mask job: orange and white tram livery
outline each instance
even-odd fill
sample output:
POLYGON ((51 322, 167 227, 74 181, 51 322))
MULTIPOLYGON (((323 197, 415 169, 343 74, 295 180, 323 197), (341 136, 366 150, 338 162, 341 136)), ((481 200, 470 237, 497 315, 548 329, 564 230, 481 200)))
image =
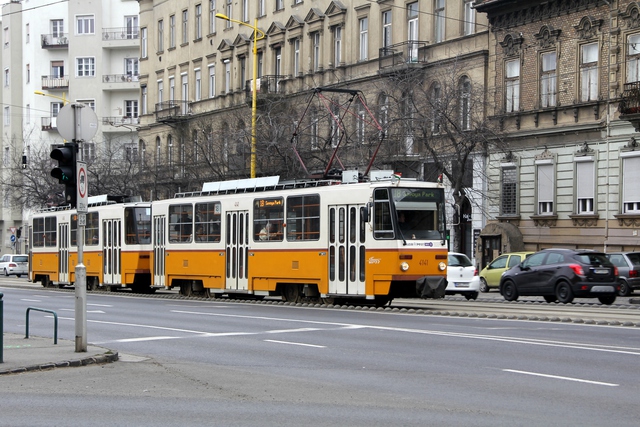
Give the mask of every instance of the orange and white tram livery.
MULTIPOLYGON (((100 287, 109 290, 118 287, 130 287, 139 292, 148 292, 154 290, 151 286, 151 225, 150 221, 151 202, 138 202, 124 203, 122 198, 111 199, 107 196, 89 197, 89 205, 86 221, 83 251, 83 263, 86 267, 88 289, 94 290, 100 287)), ((78 262, 77 236, 78 232, 78 215, 76 209, 62 208, 51 208, 36 213, 29 218, 30 264, 30 279, 34 282, 41 282, 44 287, 54 284, 59 286, 72 285, 75 281, 75 267, 78 262)))
POLYGON ((331 303, 353 299, 382 305, 396 297, 442 298, 445 294, 447 250, 445 235, 445 208, 444 191, 441 184, 409 180, 388 179, 376 182, 348 183, 325 181, 279 182, 278 176, 205 184, 202 192, 177 194, 175 198, 152 203, 152 280, 154 288, 179 288, 183 295, 281 296, 286 301, 319 301, 331 303))

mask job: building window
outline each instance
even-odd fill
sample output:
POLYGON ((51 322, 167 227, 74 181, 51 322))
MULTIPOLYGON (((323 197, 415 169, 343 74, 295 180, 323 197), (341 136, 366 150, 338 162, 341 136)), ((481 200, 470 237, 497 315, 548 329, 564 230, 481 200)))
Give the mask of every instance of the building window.
POLYGON ((175 77, 173 76, 172 75, 169 79, 169 101, 174 101, 175 99, 175 77))
POLYGON ((554 212, 554 191, 555 187, 554 164, 550 161, 541 161, 536 163, 536 177, 537 209, 537 215, 552 215, 554 212))
POLYGON ((501 215, 518 215, 517 206, 518 208, 517 199, 517 169, 515 165, 511 164, 501 165, 501 200, 500 198, 501 215))
POLYGON ((173 139, 172 135, 168 135, 167 140, 167 163, 170 169, 171 167, 172 169, 174 160, 173 157, 173 139))
POLYGON ((341 51, 342 51, 342 26, 335 26, 333 31, 334 39, 334 67, 338 67, 342 61, 341 51))
POLYGON ((576 173, 575 181, 576 185, 576 194, 577 200, 576 213, 581 214, 594 214, 595 184, 595 163, 593 157, 581 157, 575 159, 576 173))
POLYGON ((30 24, 27 23, 25 29, 25 42, 28 43, 30 42, 30 24))
POLYGON ((266 15, 266 0, 259 0, 259 15, 257 16, 261 17, 266 15))
POLYGON ((158 52, 162 52, 164 49, 163 41, 164 39, 164 34, 163 21, 162 19, 158 21, 158 39, 157 43, 158 47, 158 52))
POLYGON ((148 41, 147 28, 142 28, 141 31, 141 57, 144 58, 148 58, 148 41))
POLYGON ((63 37, 64 33, 64 27, 63 20, 50 20, 52 36, 54 38, 63 37))
POLYGON ((202 70, 199 69, 195 70, 195 92, 194 97, 195 101, 197 101, 201 100, 201 84, 202 86, 201 77, 201 71, 202 70))
POLYGON ((76 65, 77 63, 76 72, 76 77, 91 77, 95 76, 95 58, 91 57, 76 58, 76 65))
POLYGON ((389 96, 383 93, 379 96, 378 101, 378 123, 382 129, 380 137, 386 137, 388 133, 389 121, 389 108, 390 110, 389 101, 389 96))
MULTIPOLYGON (((388 48, 392 43, 392 15, 391 11, 386 11, 382 13, 382 48, 388 48)), ((385 55, 391 53, 389 52, 385 52, 385 55)))
POLYGON ((4 125, 6 126, 10 125, 10 108, 9 106, 5 106, 4 109, 4 125))
POLYGON ((175 27, 175 15, 171 15, 169 18, 169 31, 170 43, 169 48, 175 48, 176 46, 176 41, 175 36, 176 38, 175 27))
POLYGON ((460 97, 460 122, 462 130, 467 130, 471 129, 471 84, 469 78, 465 76, 460 81, 459 87, 460 97))
POLYGON ((228 60, 224 60, 225 68, 225 94, 229 94, 231 91, 231 64, 230 60, 226 59, 228 60))
POLYGON ((215 65, 209 65, 208 69, 209 73, 209 93, 208 91, 209 98, 213 98, 216 96, 215 85, 216 82, 215 77, 215 65))
POLYGON ((621 153, 622 161, 622 193, 623 213, 629 213, 640 214, 640 185, 637 184, 640 182, 640 157, 637 152, 621 153))
POLYGON ((432 126, 431 124, 433 134, 440 134, 441 121, 442 117, 441 111, 442 101, 442 89, 440 83, 434 83, 431 89, 431 97, 432 121, 432 126))
POLYGON ((217 18, 215 17, 216 11, 216 4, 215 0, 209 0, 209 33, 213 35, 216 31, 216 22, 217 18))
POLYGON ((540 88, 541 98, 541 107, 545 108, 555 106, 556 104, 557 83, 556 60, 556 52, 550 52, 541 54, 541 78, 540 82, 541 86, 540 88))
POLYGON ((367 118, 366 117, 366 112, 364 104, 362 102, 358 102, 357 105, 356 129, 356 137, 358 142, 362 144, 365 143, 365 136, 366 126, 365 128, 367 118))
POLYGON ((407 4, 407 39, 409 43, 408 49, 409 57, 409 62, 415 62, 418 57, 418 45, 417 41, 419 40, 419 25, 418 19, 419 15, 418 8, 418 2, 407 4))
POLYGON ((320 34, 319 32, 314 32, 312 36, 313 44, 313 61, 312 68, 313 66, 313 71, 316 72, 320 70, 320 43, 321 39, 320 34))
POLYGON ((311 150, 318 150, 318 133, 319 131, 318 126, 319 122, 317 109, 313 108, 311 112, 310 137, 310 144, 311 150))
MULTIPOLYGON (((181 94, 183 103, 182 104, 183 108, 186 108, 187 104, 188 99, 189 101, 188 86, 188 75, 185 73, 181 75, 181 94)), ((187 113, 187 111, 182 111, 183 115, 187 113)))
POLYGON ((284 8, 284 0, 276 0, 276 11, 285 9, 284 8))
POLYGON ((505 109, 507 113, 514 112, 519 110, 520 82, 520 63, 519 59, 507 61, 505 64, 505 76, 506 98, 505 109))
POLYGON ((435 43, 438 43, 444 41, 445 35, 445 0, 435 0, 434 15, 434 37, 435 43))
POLYGON ((464 24, 463 22, 464 32, 463 30, 464 35, 470 35, 475 33, 476 16, 476 12, 473 6, 474 0, 465 0, 464 7, 464 24))
POLYGON ((249 20, 249 9, 248 0, 242 0, 242 19, 240 19, 244 22, 248 22, 249 20))
POLYGON ((141 114, 144 115, 148 113, 147 102, 148 104, 148 93, 147 86, 141 86, 141 114))
POLYGON ((359 42, 359 60, 364 61, 368 59, 368 18, 364 17, 359 20, 359 29, 360 33, 359 42))
POLYGON ((239 84, 241 88, 245 88, 245 90, 247 90, 249 83, 246 78, 246 56, 239 56, 238 59, 240 66, 239 74, 240 82, 239 84))
POLYGON ((340 110, 336 103, 331 106, 331 113, 328 118, 330 122, 330 126, 331 144, 332 148, 337 147, 341 137, 340 127, 338 125, 338 121, 340 117, 340 110))
POLYGON ((138 58, 126 58, 125 61, 125 73, 128 77, 128 81, 133 81, 132 77, 136 76, 136 78, 139 74, 139 62, 138 58))
POLYGON ((182 13, 182 44, 187 44, 189 40, 188 39, 188 10, 183 10, 182 13))
POLYGON ((282 66, 281 68, 282 60, 282 51, 280 47, 276 47, 275 49, 274 47, 274 74, 278 77, 282 76, 281 71, 282 73, 282 66))
POLYGON ((198 40, 202 38, 202 8, 201 4, 199 4, 195 6, 195 39, 198 40))
POLYGON ((138 15, 132 16, 126 16, 124 17, 126 32, 126 39, 136 39, 138 36, 138 31, 139 27, 138 20, 138 15))
POLYGON ((125 117, 130 118, 137 118, 138 116, 138 101, 134 100, 125 100, 125 117))
MULTIPOLYGON (((230 18, 233 18, 233 0, 226 0, 226 16, 230 18)), ((227 20, 226 23, 226 28, 231 28, 233 23, 229 20, 227 20)))
POLYGON ((293 64, 293 76, 296 77, 300 74, 300 47, 301 43, 299 38, 296 38, 293 42, 294 53, 293 64))
POLYGON ((591 43, 580 46, 580 51, 580 87, 581 95, 580 99, 584 102, 597 100, 598 94, 598 72, 597 68, 598 64, 598 43, 591 43))
POLYGON ((158 97, 157 101, 158 103, 162 103, 163 101, 163 82, 162 80, 158 80, 157 83, 157 87, 158 97))
POLYGON ((4 70, 4 86, 7 87, 8 87, 10 82, 9 80, 10 74, 9 75, 9 70, 10 69, 6 68, 4 70))
POLYGON ((80 15, 76 17, 76 25, 77 35, 88 34, 95 34, 95 21, 93 15, 80 15))
POLYGON ((627 50, 627 81, 628 83, 640 81, 640 34, 633 34, 628 37, 627 50))

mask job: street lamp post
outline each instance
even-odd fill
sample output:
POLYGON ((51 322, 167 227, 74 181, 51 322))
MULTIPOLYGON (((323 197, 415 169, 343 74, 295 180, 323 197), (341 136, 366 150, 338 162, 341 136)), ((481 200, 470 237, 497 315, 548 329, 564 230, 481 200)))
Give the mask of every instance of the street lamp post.
POLYGON ((34 90, 34 94, 44 96, 46 96, 62 100, 63 102, 63 106, 67 104, 69 102, 66 98, 64 92, 62 97, 60 97, 53 95, 45 93, 41 91, 36 90, 35 92, 34 90))
POLYGON ((257 24, 257 19, 254 20, 254 24, 253 26, 244 22, 230 18, 222 13, 217 13, 215 17, 249 27, 253 29, 253 68, 252 91, 252 105, 251 112, 252 116, 251 145, 251 178, 256 178, 256 132, 257 110, 257 70, 258 66, 257 59, 257 41, 262 39, 266 36, 264 32, 258 29, 257 24))

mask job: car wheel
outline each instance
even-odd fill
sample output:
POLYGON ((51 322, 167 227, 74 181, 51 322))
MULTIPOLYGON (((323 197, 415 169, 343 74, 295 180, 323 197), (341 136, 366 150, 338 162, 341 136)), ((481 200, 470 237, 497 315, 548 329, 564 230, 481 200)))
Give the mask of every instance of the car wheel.
POLYGON ((7 278, 9 275, 7 270, 5 267, 4 272, 4 274, 7 278))
POLYGON ((470 293, 465 293, 464 295, 467 300, 476 300, 478 296, 478 292, 472 292, 470 293))
POLYGON ((487 283, 485 279, 481 277, 480 282, 481 280, 480 287, 480 292, 486 293, 489 292, 489 288, 487 283))
POLYGON ((16 277, 19 278, 22 276, 19 274, 17 274, 16 277))
POLYGON ((630 290, 629 284, 624 280, 620 280, 618 294, 620 296, 627 296, 631 293, 630 290))
POLYGON ((572 302, 574 298, 573 292, 569 284, 569 283, 563 281, 557 284, 556 289, 556 296, 558 301, 566 304, 572 302))
POLYGON ((610 305, 614 303, 616 299, 616 297, 615 295, 611 295, 609 296, 602 296, 598 297, 598 299, 602 304, 606 305, 610 305))
POLYGON ((515 301, 518 299, 518 295, 517 288, 514 282, 513 282, 509 280, 505 282, 502 286, 502 294, 506 301, 515 301))
POLYGON ((545 301, 549 303, 553 303, 557 301, 557 297, 555 296, 548 295, 544 296, 545 301))

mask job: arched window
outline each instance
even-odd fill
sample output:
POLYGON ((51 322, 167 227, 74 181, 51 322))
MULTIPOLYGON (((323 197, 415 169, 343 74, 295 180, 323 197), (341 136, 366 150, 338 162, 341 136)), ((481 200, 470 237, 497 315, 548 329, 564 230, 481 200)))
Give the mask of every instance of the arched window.
POLYGON ((471 129, 471 85, 470 80, 467 76, 463 76, 459 82, 459 90, 460 96, 459 100, 460 108, 460 125, 462 130, 467 130, 471 129))
POLYGON ((140 139, 138 143, 139 160, 140 162, 141 167, 145 167, 144 166, 146 159, 145 160, 146 152, 146 145, 144 141, 145 140, 140 139))
POLYGON ((442 119, 443 114, 442 110, 443 106, 442 93, 442 88, 440 82, 434 82, 431 86, 429 92, 430 97, 429 101, 431 109, 431 130, 434 135, 440 133, 441 129, 440 130, 442 119))
POLYGON ((167 142, 167 163, 169 167, 169 168, 173 167, 173 163, 174 159, 173 158, 173 139, 172 135, 168 135, 167 142))
POLYGON ((388 136, 389 118, 389 96, 385 93, 381 93, 378 98, 378 115, 377 119, 379 123, 383 130, 383 136, 388 136))
POLYGON ((156 165, 160 162, 161 154, 161 139, 158 135, 156 138, 156 155, 155 162, 156 160, 156 165))

